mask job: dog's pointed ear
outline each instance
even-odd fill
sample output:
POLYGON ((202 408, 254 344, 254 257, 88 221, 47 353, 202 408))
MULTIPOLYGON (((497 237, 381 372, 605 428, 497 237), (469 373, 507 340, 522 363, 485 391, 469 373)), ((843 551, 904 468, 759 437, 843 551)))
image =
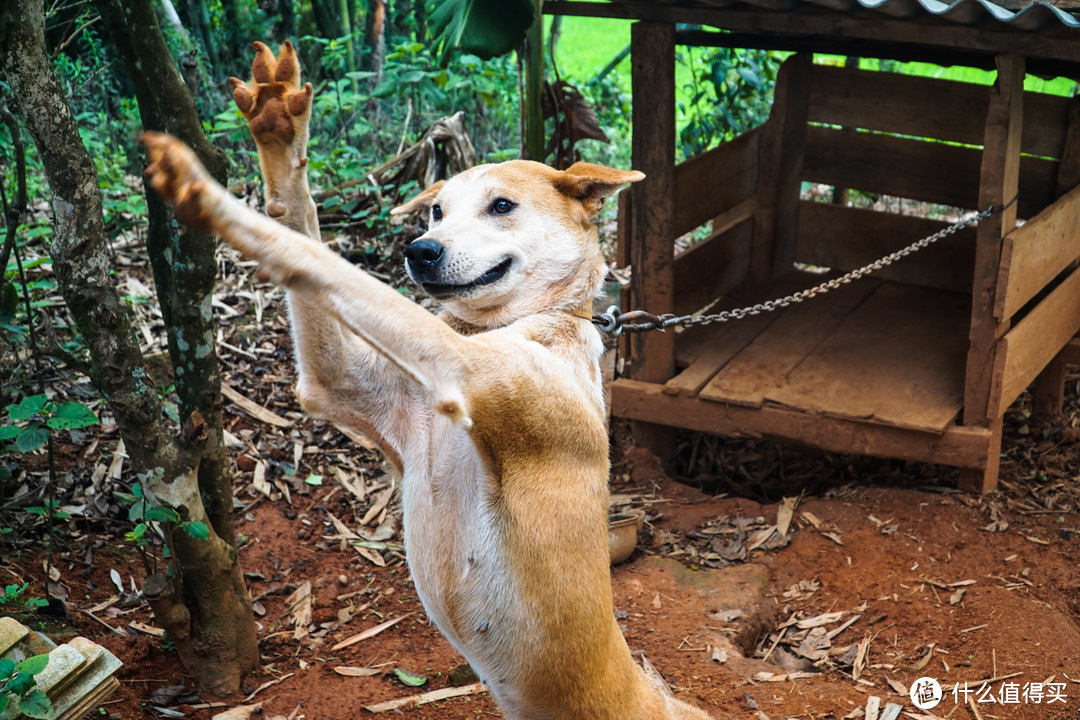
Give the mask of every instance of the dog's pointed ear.
POLYGON ((555 182, 556 188, 565 194, 581 202, 585 207, 590 216, 599 213, 603 206, 604 199, 626 183, 642 181, 645 177, 644 172, 619 170, 599 165, 578 161, 558 176, 555 182))
POLYGON ((391 216, 403 216, 418 212, 424 212, 431 207, 436 196, 445 184, 445 180, 439 180, 422 191, 404 204, 394 208, 390 212, 391 216))

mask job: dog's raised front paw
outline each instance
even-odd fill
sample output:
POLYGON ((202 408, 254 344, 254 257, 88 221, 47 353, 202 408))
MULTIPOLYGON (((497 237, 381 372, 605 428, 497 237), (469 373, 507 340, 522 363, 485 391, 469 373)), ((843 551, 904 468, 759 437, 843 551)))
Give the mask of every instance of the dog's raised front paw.
POLYGON ((266 45, 257 41, 252 44, 256 54, 252 67, 252 82, 246 83, 234 77, 230 78, 235 102, 248 122, 250 130, 256 141, 262 144, 280 143, 290 146, 298 137, 306 147, 308 121, 310 117, 313 89, 309 82, 300 87, 300 66, 296 51, 291 41, 285 40, 276 58, 266 45))
POLYGON ((149 131, 140 135, 140 141, 146 144, 149 162, 144 175, 157 194, 175 206, 175 215, 178 220, 196 230, 207 231, 211 229, 210 216, 204 208, 203 199, 212 179, 192 151, 181 141, 165 133, 149 131))

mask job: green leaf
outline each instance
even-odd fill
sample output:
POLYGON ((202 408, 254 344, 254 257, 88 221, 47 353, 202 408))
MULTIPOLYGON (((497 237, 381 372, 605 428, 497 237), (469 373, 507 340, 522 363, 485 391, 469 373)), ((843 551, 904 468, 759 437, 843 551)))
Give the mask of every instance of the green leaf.
POLYGON ((15 441, 15 445, 18 451, 25 453, 35 450, 43 446, 48 442, 49 432, 47 429, 39 425, 31 425, 21 430, 15 441))
POLYGON ((17 405, 9 405, 7 408, 9 415, 13 420, 24 420, 29 419, 42 410, 47 402, 47 398, 45 394, 24 397, 17 405))
POLYGON ((535 17, 535 8, 533 0, 441 0, 429 9, 431 22, 435 37, 435 46, 440 48, 440 62, 444 67, 452 49, 457 48, 486 60, 514 49, 524 38, 535 17))
POLYGON ((3 715, 7 708, 9 703, 9 695, 5 692, 0 692, 0 715, 3 715))
POLYGON ((15 661, 9 658, 0 658, 0 679, 5 679, 9 677, 14 673, 16 666, 15 661))
POLYGON ((52 704, 47 695, 39 689, 35 688, 19 701, 19 709, 23 715, 31 718, 48 719, 53 718, 53 709, 52 704))
POLYGON ((394 673, 401 682, 406 685, 412 687, 420 687, 427 683, 428 679, 427 677, 414 674, 402 668, 399 667, 394 669, 394 673))
POLYGON ((195 539, 202 540, 207 540, 210 536, 210 530, 206 524, 198 521, 186 521, 179 524, 179 528, 195 539))
POLYGON ((305 483, 309 485, 316 486, 321 486, 323 483, 323 477, 320 475, 312 473, 305 479, 305 483))
POLYGON ((144 514, 147 521, 162 522, 179 522, 180 518, 179 514, 171 508, 163 507, 149 507, 144 514))
POLYGON ((41 654, 28 658, 21 662, 16 666, 16 670, 31 675, 35 675, 41 672, 47 667, 49 660, 48 654, 41 654))
POLYGON ((17 425, 4 425, 0 427, 0 441, 10 440, 18 436, 22 429, 17 425))
POLYGON ((98 418, 86 405, 76 402, 64 402, 59 404, 54 415, 47 420, 45 424, 54 429, 72 429, 90 426, 98 423, 98 418))

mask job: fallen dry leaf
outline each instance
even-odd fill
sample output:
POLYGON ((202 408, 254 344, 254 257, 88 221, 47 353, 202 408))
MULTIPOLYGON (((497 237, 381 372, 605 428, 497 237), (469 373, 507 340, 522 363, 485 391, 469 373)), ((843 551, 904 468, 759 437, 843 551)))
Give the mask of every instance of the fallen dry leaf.
POLYGON ((212 720, 247 720, 261 711, 262 702, 258 703, 238 706, 212 716, 212 720))
POLYGON ((347 647, 377 635, 396 624, 417 613, 414 611, 403 615, 397 618, 386 621, 378 625, 363 631, 344 640, 338 643, 331 648, 331 652, 347 647))
POLYGON ((337 674, 348 677, 368 677, 380 674, 382 672, 379 668, 361 667, 337 666, 332 669, 337 674))
POLYGON ((420 705, 452 698, 478 694, 487 691, 487 686, 481 683, 476 683, 458 688, 447 688, 404 697, 364 707, 371 713, 380 713, 412 705, 420 705))

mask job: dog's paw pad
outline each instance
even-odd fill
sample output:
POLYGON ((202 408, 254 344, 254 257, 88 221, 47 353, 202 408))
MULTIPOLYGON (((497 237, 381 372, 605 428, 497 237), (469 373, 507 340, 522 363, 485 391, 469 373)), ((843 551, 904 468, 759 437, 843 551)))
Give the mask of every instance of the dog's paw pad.
POLYGON ((300 87, 300 66, 295 47, 286 39, 276 57, 266 45, 260 42, 252 43, 256 54, 252 66, 252 81, 247 83, 235 78, 230 78, 234 101, 248 122, 250 130, 257 141, 263 143, 278 141, 287 145, 305 132, 312 104, 313 90, 310 82, 300 87))

